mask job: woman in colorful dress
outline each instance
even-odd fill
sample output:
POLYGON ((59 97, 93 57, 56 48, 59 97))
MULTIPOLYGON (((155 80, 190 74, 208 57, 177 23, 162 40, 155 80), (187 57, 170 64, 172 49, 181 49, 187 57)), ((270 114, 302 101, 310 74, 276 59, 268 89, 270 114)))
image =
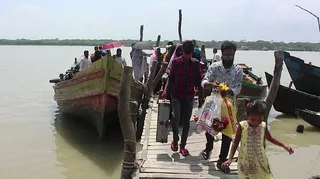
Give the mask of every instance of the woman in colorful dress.
POLYGON ((228 167, 231 163, 234 156, 235 152, 238 147, 240 140, 241 144, 238 159, 238 167, 239 179, 273 179, 273 177, 268 160, 265 149, 264 144, 264 137, 270 142, 283 148, 291 154, 294 153, 293 149, 287 145, 272 137, 269 131, 265 122, 263 122, 263 118, 266 107, 266 103, 260 100, 256 100, 258 101, 249 102, 247 106, 247 111, 248 119, 245 121, 241 121, 238 126, 234 142, 233 142, 229 158, 226 162, 223 163, 222 167, 228 167))

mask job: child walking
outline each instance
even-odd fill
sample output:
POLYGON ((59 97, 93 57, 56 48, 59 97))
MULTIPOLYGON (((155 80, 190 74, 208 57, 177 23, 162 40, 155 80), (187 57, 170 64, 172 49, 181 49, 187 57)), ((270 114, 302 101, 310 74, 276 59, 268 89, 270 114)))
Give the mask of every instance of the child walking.
POLYGON ((265 122, 263 122, 263 118, 266 107, 266 103, 260 100, 256 100, 258 101, 249 102, 247 106, 247 114, 248 116, 246 121, 241 121, 238 126, 234 142, 233 142, 229 158, 226 162, 223 163, 222 167, 228 167, 231 163, 236 150, 241 140, 241 144, 238 159, 238 163, 237 167, 238 169, 239 179, 273 179, 273 177, 268 160, 265 149, 264 144, 264 137, 270 142, 274 144, 282 147, 291 154, 294 153, 293 149, 287 145, 272 137, 269 131, 265 122))

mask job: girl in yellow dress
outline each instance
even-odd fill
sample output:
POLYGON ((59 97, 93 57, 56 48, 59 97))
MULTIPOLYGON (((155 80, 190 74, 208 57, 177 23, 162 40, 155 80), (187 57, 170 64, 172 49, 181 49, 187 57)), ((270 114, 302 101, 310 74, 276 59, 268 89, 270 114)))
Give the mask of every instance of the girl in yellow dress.
POLYGON ((263 122, 263 118, 266 107, 266 103, 260 100, 256 100, 258 101, 249 102, 247 106, 247 114, 248 116, 246 121, 241 121, 238 126, 234 142, 233 142, 229 158, 226 162, 223 163, 222 167, 228 167, 231 163, 236 150, 238 147, 240 140, 241 142, 240 151, 239 151, 237 168, 238 168, 239 179, 273 179, 273 177, 268 160, 265 149, 264 144, 264 137, 270 142, 274 144, 282 147, 291 154, 294 152, 292 148, 276 139, 271 136, 265 122, 263 122))

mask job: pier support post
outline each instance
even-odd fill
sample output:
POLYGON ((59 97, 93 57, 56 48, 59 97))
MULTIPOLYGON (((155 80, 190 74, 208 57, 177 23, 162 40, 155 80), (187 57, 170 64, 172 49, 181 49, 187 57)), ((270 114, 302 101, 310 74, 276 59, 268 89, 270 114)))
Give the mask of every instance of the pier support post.
POLYGON ((121 179, 132 179, 132 175, 135 169, 136 151, 136 141, 134 125, 130 116, 130 101, 131 85, 130 87, 131 80, 133 69, 134 68, 126 66, 123 68, 123 72, 121 77, 119 95, 118 111, 119 119, 120 124, 124 140, 124 157, 122 166, 121 179))
POLYGON ((134 135, 136 134, 137 130, 137 119, 139 110, 138 106, 139 108, 139 105, 137 101, 130 101, 130 114, 131 118, 134 128, 134 133, 135 131, 134 135))
POLYGON ((154 76, 153 85, 154 85, 158 84, 162 77, 165 73, 168 66, 168 63, 167 62, 163 62, 161 65, 161 67, 158 73, 159 74, 156 74, 155 78, 154 76))
POLYGON ((236 113, 237 117, 237 122, 239 122, 243 121, 247 119, 246 106, 247 102, 246 104, 246 99, 238 99, 237 102, 237 115, 236 113))
POLYGON ((283 67, 284 56, 284 52, 282 51, 275 51, 274 54, 275 59, 274 74, 269 90, 268 94, 266 98, 266 102, 267 108, 264 117, 264 121, 267 123, 270 111, 271 108, 273 104, 280 84, 281 75, 283 67))
POLYGON ((181 33, 182 25, 182 11, 183 10, 179 9, 179 14, 178 29, 179 41, 182 42, 182 31, 181 33))
POLYGON ((158 63, 157 61, 153 61, 152 64, 150 76, 149 76, 147 84, 147 91, 144 96, 144 98, 142 104, 142 111, 139 121, 138 119, 137 131, 136 136, 137 140, 140 140, 142 135, 144 124, 145 119, 147 110, 149 106, 150 99, 153 91, 153 86, 154 88, 153 82, 156 70, 157 65, 158 63))
POLYGON ((144 25, 141 25, 140 28, 140 37, 139 41, 142 42, 143 41, 143 37, 144 25))
POLYGON ((161 35, 158 35, 156 43, 156 47, 159 47, 160 45, 161 35))

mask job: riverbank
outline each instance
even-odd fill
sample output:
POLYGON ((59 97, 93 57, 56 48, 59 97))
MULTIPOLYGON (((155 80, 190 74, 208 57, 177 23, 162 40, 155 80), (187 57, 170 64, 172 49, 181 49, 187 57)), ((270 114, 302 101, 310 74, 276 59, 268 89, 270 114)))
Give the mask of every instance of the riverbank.
MULTIPOLYGON (((37 40, 25 39, 17 39, 13 40, 7 39, 0 39, 0 45, 11 45, 18 46, 22 45, 33 46, 93 46, 102 45, 114 41, 118 41, 111 39, 62 39, 64 40, 56 39, 41 39, 37 40)), ((281 49, 289 51, 320 51, 320 43, 300 42, 287 42, 289 43, 281 42, 273 42, 258 40, 260 41, 233 41, 238 45, 238 49, 244 48, 248 48, 250 50, 268 50, 266 49, 272 50, 281 49)), ((204 45, 208 48, 212 48, 214 47, 219 49, 223 41, 216 41, 197 41, 198 46, 204 45)), ((122 40, 118 40, 124 43, 126 47, 130 47, 132 43, 138 42, 140 40, 130 39, 124 39, 122 40)), ((165 40, 160 42, 160 47, 164 48, 167 44, 169 40, 165 40)), ((156 44, 156 41, 148 40, 149 44, 156 44)), ((179 42, 177 40, 173 40, 174 44, 179 42)))

